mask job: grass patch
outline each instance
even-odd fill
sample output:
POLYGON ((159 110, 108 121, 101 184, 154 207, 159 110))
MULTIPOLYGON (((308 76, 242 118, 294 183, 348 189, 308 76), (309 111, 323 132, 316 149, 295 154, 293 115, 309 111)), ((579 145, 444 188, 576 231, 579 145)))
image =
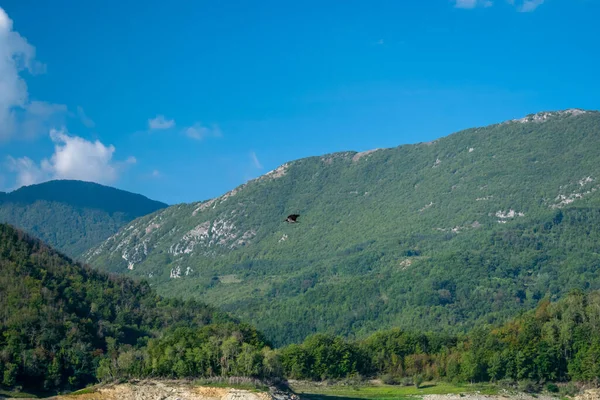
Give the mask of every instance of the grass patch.
POLYGON ((482 394, 497 394, 497 388, 492 385, 457 385, 441 382, 426 382, 419 388, 412 386, 372 385, 351 386, 341 385, 333 385, 329 386, 314 384, 307 382, 291 384, 292 389, 304 398, 311 400, 329 400, 352 399, 375 399, 379 400, 392 399, 408 399, 414 396, 419 396, 431 394, 454 394, 480 392, 482 394))
POLYGON ((86 394, 96 393, 97 391, 95 387, 88 387, 90 388, 86 388, 75 391, 68 394, 68 396, 74 396, 86 394))
POLYGON ((230 284, 241 283, 243 279, 239 279, 236 275, 224 275, 218 277, 220 282, 223 284, 230 284))
POLYGON ((0 388, 0 399, 5 398, 38 398, 37 396, 29 393, 21 392, 8 391, 2 390, 0 388))

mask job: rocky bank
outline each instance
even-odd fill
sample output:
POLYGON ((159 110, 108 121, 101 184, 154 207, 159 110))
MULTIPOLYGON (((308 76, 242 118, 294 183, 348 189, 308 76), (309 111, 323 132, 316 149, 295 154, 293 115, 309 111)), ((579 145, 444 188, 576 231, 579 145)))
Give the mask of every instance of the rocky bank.
POLYGON ((99 386, 91 393, 62 395, 53 397, 46 400, 298 400, 298 397, 292 394, 279 391, 273 388, 268 392, 257 392, 246 390, 227 388, 196 386, 192 384, 179 381, 152 381, 147 381, 99 386))

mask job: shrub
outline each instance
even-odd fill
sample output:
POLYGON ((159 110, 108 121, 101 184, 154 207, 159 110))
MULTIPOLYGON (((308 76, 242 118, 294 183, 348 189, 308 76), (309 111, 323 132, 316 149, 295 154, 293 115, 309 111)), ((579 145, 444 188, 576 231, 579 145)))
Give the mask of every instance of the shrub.
POLYGON ((559 387, 555 384, 550 382, 546 384, 546 390, 551 393, 558 393, 559 391, 559 387))
POLYGON ((497 384, 501 387, 505 389, 515 389, 516 387, 515 382, 511 379, 500 379, 502 380, 498 380, 497 384))
POLYGON ((571 397, 576 395, 579 393, 579 389, 574 383, 570 382, 566 385, 561 387, 559 391, 562 396, 569 396, 571 397))
POLYGON ((423 383, 424 379, 422 375, 419 374, 415 376, 413 380, 416 387, 417 388, 419 388, 422 383, 423 383))
POLYGON ((518 387, 520 391, 528 393, 534 393, 538 391, 537 383, 531 380, 523 380, 518 383, 518 387))
POLYGON ((392 374, 386 374, 381 377, 382 382, 387 385, 397 385, 400 383, 397 377, 392 374))
POLYGON ((414 384, 413 378, 409 377, 404 377, 403 379, 402 377, 401 384, 403 386, 410 386, 414 384))

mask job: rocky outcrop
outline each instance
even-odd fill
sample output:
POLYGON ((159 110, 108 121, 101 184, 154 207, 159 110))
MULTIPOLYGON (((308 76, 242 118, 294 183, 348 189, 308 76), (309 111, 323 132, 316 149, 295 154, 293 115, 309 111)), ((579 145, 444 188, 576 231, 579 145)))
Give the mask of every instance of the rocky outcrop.
POLYGON ((569 109, 565 110, 548 112, 541 112, 534 114, 527 115, 526 117, 519 119, 515 119, 510 122, 526 123, 531 122, 544 122, 548 121, 551 117, 568 116, 576 116, 581 115, 587 113, 587 111, 580 109, 569 109))
POLYGON ((298 396, 283 392, 273 388, 268 392, 258 392, 229 388, 196 386, 191 383, 178 381, 143 381, 121 384, 108 385, 97 387, 93 393, 72 394, 65 396, 53 397, 47 400, 297 400, 298 396))

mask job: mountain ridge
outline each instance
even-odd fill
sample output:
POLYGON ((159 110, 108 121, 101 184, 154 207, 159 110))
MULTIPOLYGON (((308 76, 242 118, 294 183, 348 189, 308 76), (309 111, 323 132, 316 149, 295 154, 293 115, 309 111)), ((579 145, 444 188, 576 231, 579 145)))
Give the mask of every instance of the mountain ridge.
POLYGON ((150 199, 144 195, 126 191, 113 187, 93 182, 87 181, 64 179, 59 180, 52 180, 37 184, 27 185, 9 192, 0 192, 0 201, 11 201, 26 204, 30 204, 36 201, 67 202, 75 206, 89 208, 101 208, 110 212, 131 212, 135 214, 147 214, 154 211, 150 205, 157 209, 170 206, 166 203, 150 199), (122 210, 124 208, 116 209, 106 210, 106 205, 99 202, 98 195, 99 190, 108 194, 113 193, 127 193, 130 198, 144 200, 149 203, 148 210, 139 210, 139 208, 122 210), (68 197, 65 192, 76 187, 80 190, 83 197, 74 202, 72 198, 68 197))
POLYGON ((0 194, 0 222, 10 223, 38 237, 73 257, 77 257, 89 248, 104 240, 126 223, 138 217, 151 213, 168 206, 167 204, 149 199, 145 196, 90 182, 71 180, 54 180, 35 185, 25 186, 11 192, 0 194))
MULTIPOLYGON (((83 257, 97 267, 146 279, 164 295, 175 291, 192 297, 199 296, 255 324, 278 343, 302 340, 309 333, 319 331, 347 334, 371 333, 378 326, 414 325, 426 329, 442 326, 465 331, 478 320, 503 321, 518 311, 533 308, 544 294, 556 299, 571 287, 597 288, 600 281, 588 274, 598 266, 592 254, 577 254, 571 247, 559 246, 556 237, 580 237, 582 221, 595 221, 599 198, 600 167, 593 149, 600 142, 600 112, 571 109, 565 111, 536 113, 524 123, 513 120, 484 127, 466 129, 434 141, 361 152, 347 151, 299 159, 285 164, 214 199, 170 207, 134 221, 83 257), (302 224, 289 226, 281 222, 289 213, 300 213, 302 224), (564 263, 566 269, 583 268, 579 274, 565 275, 560 271, 564 263), (513 255, 507 246, 511 241, 518 244, 513 255)), ((591 250, 590 238, 582 237, 581 246, 591 250)))

